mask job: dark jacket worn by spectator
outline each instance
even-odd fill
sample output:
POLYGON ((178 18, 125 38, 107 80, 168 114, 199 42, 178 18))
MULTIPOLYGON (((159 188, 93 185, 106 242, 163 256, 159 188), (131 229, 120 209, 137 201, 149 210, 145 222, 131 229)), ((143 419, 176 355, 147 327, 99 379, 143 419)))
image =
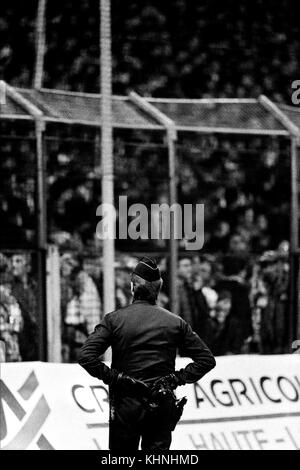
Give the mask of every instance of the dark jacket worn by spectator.
POLYGON ((241 323, 238 318, 235 317, 230 314, 225 320, 223 325, 218 324, 215 318, 211 320, 211 324, 212 338, 209 344, 212 350, 214 355, 218 356, 222 355, 235 354, 241 354, 242 350, 243 342, 243 329, 241 323))
POLYGON ((226 290, 230 292, 232 296, 232 302, 231 315, 239 320, 241 324, 243 337, 245 339, 252 335, 253 332, 252 321, 251 307, 249 297, 249 291, 247 286, 239 280, 232 277, 232 278, 223 279, 217 283, 217 291, 226 290))
POLYGON ((201 289, 196 290, 188 281, 184 280, 179 280, 178 285, 178 296, 179 312, 179 316, 184 320, 191 326, 192 330, 200 336, 205 341, 207 337, 209 327, 208 323, 209 315, 209 310, 206 299, 201 289))
POLYGON ((217 292, 226 291, 230 292, 232 305, 230 314, 239 320, 242 326, 243 336, 245 340, 253 334, 251 306, 249 296, 249 287, 245 282, 242 275, 246 268, 247 264, 247 260, 243 256, 229 255, 223 259, 225 277, 218 282, 216 286, 217 292))

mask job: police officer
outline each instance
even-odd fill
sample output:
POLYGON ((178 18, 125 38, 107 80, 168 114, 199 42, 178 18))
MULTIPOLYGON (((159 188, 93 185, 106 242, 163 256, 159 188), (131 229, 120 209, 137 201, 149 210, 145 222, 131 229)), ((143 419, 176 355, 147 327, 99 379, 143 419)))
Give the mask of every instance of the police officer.
POLYGON ((169 450, 171 442, 171 434, 180 416, 174 391, 178 385, 196 382, 215 366, 215 360, 211 352, 200 338, 182 318, 156 305, 156 301, 162 284, 160 272, 154 260, 144 256, 137 264, 131 278, 131 288, 133 295, 133 304, 107 314, 89 337, 81 349, 78 363, 91 375, 101 380, 109 386, 110 406, 109 447, 111 451, 122 452, 137 451, 141 438, 141 449, 149 451, 169 450), (194 360, 181 370, 175 371, 175 363, 177 349, 184 355, 194 360), (111 346, 112 348, 112 363, 110 369, 101 359, 101 355, 111 346))

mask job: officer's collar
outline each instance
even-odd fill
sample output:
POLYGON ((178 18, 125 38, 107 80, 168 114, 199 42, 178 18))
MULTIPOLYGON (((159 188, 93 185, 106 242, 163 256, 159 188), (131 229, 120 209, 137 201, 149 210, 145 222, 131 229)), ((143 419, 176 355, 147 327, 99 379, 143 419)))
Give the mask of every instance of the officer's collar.
POLYGON ((132 300, 134 301, 131 303, 135 304, 139 304, 137 303, 143 304, 154 305, 156 304, 151 303, 146 300, 142 300, 136 299, 138 300, 132 300))

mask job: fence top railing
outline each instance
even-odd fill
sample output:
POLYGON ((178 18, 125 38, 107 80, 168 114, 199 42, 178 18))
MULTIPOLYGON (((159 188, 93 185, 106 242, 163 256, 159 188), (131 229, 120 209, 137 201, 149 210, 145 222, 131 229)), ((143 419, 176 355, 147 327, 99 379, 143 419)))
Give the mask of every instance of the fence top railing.
MULTIPOLYGON (((277 105, 266 107, 261 97, 257 99, 217 98, 194 99, 152 98, 147 97, 143 99, 156 108, 158 112, 174 122, 177 131, 208 133, 286 136, 291 136, 291 127, 300 137, 300 113, 294 106, 277 105), (277 114, 272 111, 273 107, 279 110, 277 114), (278 119, 279 114, 287 119, 278 119), (285 123, 290 123, 289 127, 285 123)), ((39 90, 31 89, 7 87, 8 90, 15 90, 17 96, 22 97, 29 103, 43 114, 43 119, 48 122, 95 127, 99 127, 101 123, 101 96, 97 94, 70 92, 71 91, 43 89, 39 90)), ((145 110, 141 109, 128 96, 112 96, 113 122, 114 128, 164 131, 164 126, 145 110)), ((14 99, 14 93, 7 93, 5 103, 0 104, 0 119, 33 119, 28 111, 20 106, 20 102, 14 99)))

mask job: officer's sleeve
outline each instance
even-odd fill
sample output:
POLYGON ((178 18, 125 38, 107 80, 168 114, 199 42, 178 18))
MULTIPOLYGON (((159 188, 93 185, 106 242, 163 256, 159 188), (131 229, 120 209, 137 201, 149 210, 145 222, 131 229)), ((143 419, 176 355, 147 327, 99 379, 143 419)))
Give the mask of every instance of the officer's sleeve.
POLYGON ((103 381, 104 383, 109 384, 113 381, 114 375, 118 373, 112 370, 107 366, 104 363, 100 358, 112 343, 112 329, 107 315, 105 315, 100 324, 95 327, 94 332, 90 334, 88 338, 81 348, 79 354, 78 363, 91 375, 103 381))
POLYGON ((216 363, 214 356, 206 345, 196 333, 192 331, 191 327, 183 320, 181 325, 182 331, 182 340, 180 346, 180 354, 186 357, 190 357, 193 361, 184 368, 177 372, 177 374, 182 381, 186 383, 193 383, 198 381, 208 372, 215 367, 216 363))

